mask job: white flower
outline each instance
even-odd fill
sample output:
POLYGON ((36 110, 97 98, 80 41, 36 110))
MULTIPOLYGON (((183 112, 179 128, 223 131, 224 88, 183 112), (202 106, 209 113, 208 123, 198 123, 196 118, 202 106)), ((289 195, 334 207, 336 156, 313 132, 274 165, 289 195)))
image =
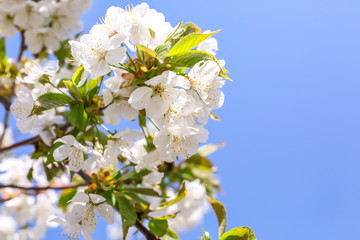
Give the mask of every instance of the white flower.
POLYGON ((188 89, 190 88, 189 80, 182 76, 177 75, 171 71, 165 71, 160 76, 156 76, 145 82, 150 87, 140 87, 133 91, 129 99, 129 103, 130 103, 132 107, 138 110, 145 109, 148 116, 152 118, 156 119, 160 117, 167 112, 172 104, 178 100, 178 97, 184 89, 188 89), (175 88, 177 87, 183 88, 183 89, 175 88))
POLYGON ((126 51, 125 47, 121 47, 121 43, 125 40, 125 36, 116 35, 110 38, 109 37, 107 32, 103 25, 95 25, 92 29, 89 34, 84 35, 80 38, 80 42, 74 41, 69 41, 71 48, 72 53, 75 59, 84 65, 85 70, 89 72, 92 79, 96 79, 97 77, 102 76, 106 74, 111 71, 110 65, 115 65, 124 61, 126 57, 126 51))
POLYGON ((25 62, 25 66, 24 69, 24 73, 28 75, 23 78, 24 79, 19 78, 20 81, 31 84, 36 82, 41 76, 45 74, 51 77, 53 77, 55 74, 59 69, 59 64, 58 60, 51 60, 41 65, 37 62, 33 60, 25 62))
POLYGON ((31 53, 35 54, 39 53, 42 49, 44 47, 54 51, 58 50, 60 46, 60 40, 57 32, 50 28, 38 28, 34 29, 26 30, 25 34, 25 38, 28 44, 28 48, 31 53))
POLYGON ((102 92, 104 100, 104 103, 107 107, 104 112, 104 118, 105 122, 115 126, 119 124, 121 119, 121 116, 128 120, 134 120, 138 115, 138 111, 131 107, 127 100, 124 100, 124 98, 128 97, 126 91, 122 91, 121 94, 119 93, 120 87, 124 80, 121 76, 125 71, 118 69, 114 69, 115 76, 106 80, 104 83, 108 89, 103 89, 102 92))
POLYGON ((224 101, 224 95, 222 91, 218 89, 223 86, 225 82, 222 78, 218 76, 220 72, 220 68, 216 62, 212 61, 208 61, 204 62, 200 62, 194 65, 194 66, 189 73, 189 78, 191 85, 191 90, 187 93, 194 98, 196 102, 196 106, 194 111, 194 115, 197 116, 197 120, 202 124, 206 124, 210 114, 211 109, 215 109, 219 108, 223 105, 224 101))
POLYGON ((49 146, 51 145, 51 141, 56 137, 54 124, 59 124, 64 121, 64 120, 63 116, 54 114, 56 113, 54 109, 49 109, 51 110, 44 111, 43 114, 38 117, 38 126, 34 129, 31 131, 34 135, 39 134, 43 142, 49 146))
POLYGON ((20 85, 16 90, 16 95, 17 97, 15 101, 11 104, 10 109, 12 113, 15 117, 20 119, 28 117, 31 113, 34 105, 34 100, 31 93, 29 89, 22 85, 20 85))
POLYGON ((148 153, 144 147, 146 143, 145 139, 140 139, 142 140, 137 141, 132 149, 132 152, 134 157, 129 160, 136 164, 135 169, 138 172, 143 169, 147 169, 151 171, 157 171, 157 166, 163 162, 161 157, 159 151, 156 149, 148 153))
POLYGON ((16 30, 15 26, 13 22, 13 14, 12 14, 8 12, 4 12, 0 11, 0 21, 1 31, 1 35, 6 37, 10 37, 14 36, 16 30))
POLYGON ((94 233, 96 229, 97 221, 95 213, 95 209, 109 224, 114 224, 114 210, 109 204, 105 203, 105 198, 99 195, 93 194, 88 195, 82 192, 78 192, 71 201, 76 203, 70 212, 66 214, 65 219, 59 219, 59 218, 52 220, 63 224, 63 228, 70 236, 74 236, 81 232, 86 240, 90 240, 92 239, 90 234, 94 233))
POLYGON ((143 181, 142 182, 144 186, 155 185, 161 183, 162 179, 164 175, 164 173, 162 172, 154 171, 143 177, 143 181))
POLYGON ((34 106, 34 100, 31 93, 29 89, 22 85, 20 85, 16 90, 16 95, 17 97, 15 101, 11 104, 10 109, 12 113, 15 117, 20 119, 16 124, 19 130, 23 133, 27 133, 36 128, 38 121, 38 116, 35 115, 29 116, 31 113, 34 106))
POLYGON ((163 127, 167 125, 168 124, 173 123, 177 121, 185 119, 193 114, 196 107, 196 103, 195 99, 184 91, 181 91, 179 95, 177 100, 171 105, 170 106, 167 112, 159 119, 155 119, 156 123, 158 123, 159 126, 163 127))
POLYGON ((2 215, 0 215, 0 239, 7 240, 7 239, 11 239, 14 235, 16 231, 17 228, 17 224, 13 217, 2 215))
POLYGON ((150 9, 147 3, 142 3, 136 6, 128 12, 128 16, 132 21, 132 25, 130 29, 130 41, 135 45, 141 44, 150 48, 153 49, 157 46, 165 41, 166 37, 170 34, 173 29, 169 22, 165 22, 165 18, 163 14, 158 12, 154 9, 150 9))
POLYGON ((89 151, 86 147, 82 145, 76 140, 74 136, 70 135, 67 135, 57 140, 53 143, 61 142, 65 144, 63 145, 54 150, 54 159, 57 161, 62 161, 66 159, 67 158, 69 158, 69 169, 73 171, 77 172, 82 169, 82 166, 84 162, 84 153, 88 155, 89 151))
POLYGON ((18 157, 5 157, 1 159, 0 166, 1 171, 0 174, 0 182, 3 184, 15 184, 21 186, 29 186, 32 184, 28 181, 27 176, 28 172, 31 167, 32 167, 33 161, 28 155, 22 155, 18 157))
POLYGON ((0 147, 9 146, 14 143, 13 133, 11 128, 7 128, 5 131, 5 133, 2 132, 4 132, 4 124, 2 123, 0 123, 0 137, 3 133, 4 134, 4 136, 2 141, 0 147))
POLYGON ((189 73, 189 78, 191 86, 191 88, 195 90, 200 96, 203 100, 206 100, 208 96, 208 90, 212 88, 213 83, 218 76, 220 72, 220 68, 215 61, 207 61, 205 62, 199 62, 193 66, 193 67, 189 73))
POLYGON ((191 123, 189 123, 186 119, 182 121, 178 121, 174 123, 170 124, 156 133, 153 141, 155 145, 159 151, 163 159, 168 162, 174 162, 177 157, 188 158, 196 152, 198 148, 200 142, 206 142, 208 137, 208 131, 201 126, 191 123))
POLYGON ((3 212, 7 214, 8 215, 14 215, 17 222, 20 226, 24 226, 29 222, 33 220, 35 216, 35 212, 33 207, 35 203, 35 198, 32 196, 22 194, 18 197, 17 197, 5 202, 3 212))
POLYGON ((30 1, 26 1, 26 6, 17 9, 15 13, 14 22, 17 25, 22 28, 26 30, 31 28, 35 28, 34 29, 39 27, 43 24, 45 19, 44 18, 39 12, 37 8, 38 7, 37 3, 30 1))

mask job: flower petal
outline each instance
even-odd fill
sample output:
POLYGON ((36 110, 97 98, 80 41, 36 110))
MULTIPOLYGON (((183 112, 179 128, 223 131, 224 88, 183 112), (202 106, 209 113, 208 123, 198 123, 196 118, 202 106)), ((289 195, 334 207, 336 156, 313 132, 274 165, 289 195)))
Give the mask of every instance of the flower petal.
POLYGON ((107 200, 103 197, 99 195, 95 194, 89 194, 90 200, 91 198, 92 203, 96 204, 101 203, 106 201, 107 200))
POLYGON ((114 222, 114 209, 108 204, 101 204, 97 206, 96 205, 96 209, 99 214, 110 224, 113 224, 114 222))
POLYGON ((89 202, 89 197, 86 193, 82 192, 77 192, 75 196, 71 199, 72 202, 76 202, 87 203, 89 202))

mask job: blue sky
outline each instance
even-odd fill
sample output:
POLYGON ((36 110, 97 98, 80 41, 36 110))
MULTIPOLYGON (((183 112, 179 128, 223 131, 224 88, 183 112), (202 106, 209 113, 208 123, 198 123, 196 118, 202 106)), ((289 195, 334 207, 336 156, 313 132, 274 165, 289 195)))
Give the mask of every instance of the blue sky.
MULTIPOLYGON (((228 228, 246 225, 252 227, 259 239, 278 240, 329 239, 354 239, 360 235, 360 93, 360 2, 353 0, 271 0, 228 0, 222 1, 208 0, 148 1, 150 6, 165 14, 166 18, 174 26, 181 20, 194 22, 204 30, 223 30, 215 36, 219 43, 218 57, 226 60, 226 67, 230 70, 233 81, 224 85, 225 105, 215 113, 222 118, 222 122, 211 122, 206 126, 210 131, 209 143, 227 141, 227 146, 211 156, 217 167, 224 192, 218 197, 226 205, 228 212, 228 228)), ((107 8, 112 5, 124 7, 128 4, 137 4, 142 1, 96 0, 92 8, 84 17, 86 33, 105 13, 107 8)), ((202 227, 209 231, 215 240, 217 233, 217 222, 214 214, 210 212, 203 223, 192 232, 182 235, 182 239, 198 239, 202 227)), ((60 230, 55 230, 48 233, 48 239, 61 239, 60 230)), ((104 230, 98 229, 93 239, 104 239, 104 230)))

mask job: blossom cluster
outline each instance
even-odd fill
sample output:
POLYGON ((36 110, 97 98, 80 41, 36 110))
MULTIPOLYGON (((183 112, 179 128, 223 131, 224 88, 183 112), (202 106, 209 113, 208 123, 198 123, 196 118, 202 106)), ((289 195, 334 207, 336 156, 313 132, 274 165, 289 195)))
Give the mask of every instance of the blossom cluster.
POLYGON ((82 30, 82 25, 80 18, 84 12, 88 9, 91 4, 91 0, 59 0, 61 1, 49 0, 34 1, 30 0, 0 0, 0 17, 1 35, 7 37, 15 36, 16 31, 20 31, 24 33, 28 48, 31 53, 36 54, 45 48, 55 51, 59 49, 61 42, 67 39, 72 38, 71 31, 76 31, 78 32, 82 30))
MULTIPOLYGON (((207 156, 220 146, 200 146, 207 141, 209 133, 205 126, 210 118, 219 120, 212 110, 220 108, 224 102, 223 86, 226 78, 225 61, 216 59, 217 41, 212 36, 217 32, 203 31, 193 23, 179 24, 173 27, 162 14, 143 3, 131 8, 110 7, 101 23, 93 26, 89 33, 68 42, 72 59, 67 59, 65 67, 58 60, 24 59, 16 65, 15 74, 6 73, 2 75, 11 76, 16 98, 10 106, 10 111, 17 120, 16 127, 23 133, 30 133, 40 138, 33 143, 35 150, 20 166, 12 168, 12 162, 6 158, 19 159, 6 152, 3 170, 0 174, 0 183, 5 185, 30 186, 47 186, 68 184, 75 179, 82 184, 76 187, 66 186, 60 196, 59 204, 66 213, 52 210, 55 202, 48 202, 49 209, 42 218, 40 213, 33 213, 19 225, 22 229, 38 214, 37 219, 46 219, 47 223, 42 226, 61 224, 70 238, 76 238, 81 232, 85 239, 90 239, 96 228, 98 214, 111 224, 122 219, 122 230, 112 226, 109 231, 113 239, 126 237, 136 223, 149 221, 150 230, 160 222, 170 229, 164 232, 156 232, 159 236, 185 231, 200 223, 209 208, 208 198, 215 198, 214 189, 221 189, 214 173, 216 169, 207 156), (137 126, 131 129, 125 124, 133 121, 137 126), (59 215, 49 220, 55 214, 59 215)), ((29 52, 38 53, 43 48, 54 50, 59 47, 47 45, 48 41, 59 43, 73 30, 80 13, 72 14, 72 9, 78 10, 78 4, 87 5, 88 0, 40 1, 19 1, 29 10, 18 20, 19 9, 11 5, 12 1, 0 1, 0 6, 9 6, 6 13, 0 10, 0 24, 4 36, 12 35, 11 29, 16 28, 24 30, 29 52), (35 23, 25 27, 24 16, 35 23)), ((40 193, 36 191, 24 203, 29 202, 27 209, 41 202, 41 194, 60 194, 50 188, 40 193)), ((22 213, 11 211, 11 201, 19 201, 16 195, 3 206, 8 216, 17 216, 22 213)), ((6 195, 12 189, 4 188, 2 195, 6 195)), ((12 145, 0 139, 0 154, 1 144, 12 145)), ((27 238, 36 239, 28 233, 27 238)))

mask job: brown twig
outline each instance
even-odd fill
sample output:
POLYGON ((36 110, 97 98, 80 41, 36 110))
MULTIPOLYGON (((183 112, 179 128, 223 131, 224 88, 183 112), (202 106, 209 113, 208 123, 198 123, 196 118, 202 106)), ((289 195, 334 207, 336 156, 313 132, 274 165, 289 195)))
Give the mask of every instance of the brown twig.
POLYGON ((17 62, 20 62, 23 54, 26 49, 25 40, 24 32, 23 30, 20 32, 21 36, 21 41, 20 50, 17 58, 17 62))
POLYGON ((6 147, 0 148, 0 153, 16 148, 21 146, 28 145, 38 142, 41 139, 40 136, 37 136, 30 138, 14 144, 6 147))
POLYGON ((137 219, 135 224, 134 226, 144 235, 147 240, 160 240, 160 238, 153 233, 148 229, 137 219))
POLYGON ((87 184, 91 184, 92 180, 90 176, 82 170, 81 169, 78 173, 78 174, 87 184))
POLYGON ((30 190, 39 191, 52 189, 55 190, 59 190, 73 188, 77 188, 82 186, 86 186, 89 184, 87 183, 80 183, 82 184, 73 185, 69 185, 55 186, 37 187, 36 186, 32 187, 28 187, 20 186, 12 184, 4 185, 0 184, 0 188, 14 188, 24 190, 30 190))
POLYGON ((5 110, 10 110, 10 107, 11 103, 7 98, 2 95, 0 95, 0 103, 4 106, 5 110))

